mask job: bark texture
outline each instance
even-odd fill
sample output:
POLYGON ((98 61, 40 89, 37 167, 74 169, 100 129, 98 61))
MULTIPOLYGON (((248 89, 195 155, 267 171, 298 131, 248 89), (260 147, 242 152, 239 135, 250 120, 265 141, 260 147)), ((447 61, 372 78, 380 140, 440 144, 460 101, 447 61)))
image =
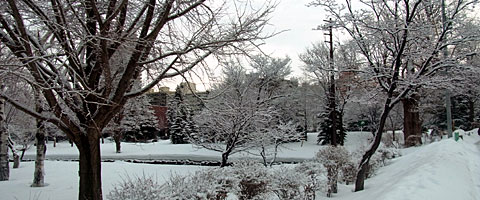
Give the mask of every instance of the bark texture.
POLYGON ((45 186, 44 179, 44 162, 46 153, 45 134, 45 130, 43 127, 42 122, 41 120, 37 120, 38 125, 37 123, 36 142, 36 153, 35 168, 33 182, 31 186, 34 187, 41 187, 45 186))
POLYGON ((223 153, 222 154, 222 161, 220 167, 223 167, 227 166, 228 160, 228 159, 230 152, 225 152, 223 153))
POLYGON ((404 115, 404 123, 403 121, 404 129, 404 143, 405 147, 417 146, 422 144, 421 138, 422 134, 422 130, 421 126, 422 124, 418 108, 418 104, 419 96, 417 95, 412 95, 411 97, 405 98, 402 100, 404 115))
POLYGON ((0 181, 4 181, 9 180, 9 166, 8 145, 8 133, 6 128, 4 112, 4 104, 5 104, 4 100, 0 98, 0 181))
POLYGON ((101 170, 100 143, 99 137, 97 137, 101 134, 94 130, 90 129, 88 133, 80 134, 79 140, 76 144, 79 151, 80 156, 79 167, 80 185, 79 194, 79 200, 102 200, 101 170))

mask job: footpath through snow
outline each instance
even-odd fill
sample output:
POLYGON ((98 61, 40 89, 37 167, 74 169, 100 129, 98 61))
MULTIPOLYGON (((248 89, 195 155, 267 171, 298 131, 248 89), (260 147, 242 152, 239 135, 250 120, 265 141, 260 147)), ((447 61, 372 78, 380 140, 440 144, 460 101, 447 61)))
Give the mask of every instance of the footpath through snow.
POLYGON ((464 133, 463 140, 461 139, 457 142, 452 139, 447 139, 417 148, 413 148, 405 149, 403 156, 393 160, 386 166, 380 169, 376 175, 370 179, 366 179, 365 190, 360 192, 350 192, 354 186, 339 189, 348 191, 339 193, 336 199, 375 200, 480 200, 480 137, 474 129, 468 137, 468 132, 464 133))

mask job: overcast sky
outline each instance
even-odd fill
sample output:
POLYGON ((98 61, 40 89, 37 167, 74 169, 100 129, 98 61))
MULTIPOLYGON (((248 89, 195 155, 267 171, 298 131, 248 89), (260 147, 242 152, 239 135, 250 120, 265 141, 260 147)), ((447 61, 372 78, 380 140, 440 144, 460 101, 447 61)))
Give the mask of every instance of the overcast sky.
POLYGON ((312 0, 279 0, 279 3, 275 11, 272 15, 272 18, 270 22, 271 26, 267 30, 274 28, 278 31, 283 30, 288 30, 266 41, 266 43, 262 48, 265 52, 276 57, 285 57, 287 54, 292 60, 291 66, 294 71, 294 76, 301 76, 301 71, 299 67, 303 64, 298 60, 298 55, 303 52, 315 42, 324 41, 325 37, 323 31, 313 30, 313 29, 324 23, 325 13, 322 8, 316 7, 309 7, 305 6, 312 0))
MULTIPOLYGON (((261 46, 262 51, 270 56, 283 58, 288 55, 292 60, 291 67, 293 72, 292 75, 298 77, 302 77, 302 72, 300 67, 302 64, 299 59, 298 55, 303 52, 315 42, 323 41, 326 39, 323 31, 313 30, 315 28, 324 23, 325 14, 322 8, 316 7, 309 7, 305 6, 312 0, 277 0, 278 4, 275 10, 271 15, 270 25, 265 29, 266 33, 276 32, 284 30, 285 31, 265 41, 265 44, 261 46)), ((193 82, 197 84, 197 89, 202 91, 209 87, 209 81, 211 84, 211 80, 205 79, 193 78, 193 82)), ((180 78, 163 81, 159 86, 163 85, 170 87, 170 90, 174 90, 177 84, 182 81, 180 78)), ((261 5, 266 2, 263 0, 253 0, 261 5)), ((213 71, 219 71, 218 67, 217 69, 213 71)))

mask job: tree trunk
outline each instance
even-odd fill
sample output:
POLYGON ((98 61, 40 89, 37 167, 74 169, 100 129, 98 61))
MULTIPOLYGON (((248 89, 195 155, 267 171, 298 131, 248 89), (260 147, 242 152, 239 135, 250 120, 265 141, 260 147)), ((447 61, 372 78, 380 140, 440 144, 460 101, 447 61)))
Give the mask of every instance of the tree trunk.
POLYGON ((80 177, 79 200, 102 200, 101 170, 100 143, 99 136, 99 132, 90 130, 91 132, 79 134, 79 142, 75 142, 79 151, 79 175, 80 177))
POLYGON ((20 157, 17 152, 15 148, 15 144, 14 143, 9 136, 8 141, 8 146, 12 152, 13 159, 14 163, 13 167, 14 169, 19 168, 20 164, 20 157))
POLYGON ((370 159, 378 148, 380 144, 386 120, 388 116, 391 109, 389 105, 392 99, 388 98, 384 105, 384 109, 381 115, 380 120, 373 143, 370 148, 363 156, 359 166, 359 170, 360 169, 357 173, 355 185, 355 192, 360 191, 364 189, 364 183, 368 169, 370 159))
POLYGON ((116 133, 114 133, 113 137, 115 142, 116 148, 116 153, 121 153, 121 144, 122 134, 118 132, 116 133))
POLYGON ((467 130, 471 130, 471 129, 475 128, 473 125, 475 121, 475 102, 470 98, 468 98, 467 107, 468 105, 468 115, 467 122, 468 120, 467 126, 468 124, 467 130))
POLYGON ((230 152, 227 151, 227 152, 222 153, 222 161, 220 167, 224 167, 227 166, 228 160, 228 159, 230 152))
POLYGON ((418 145, 422 144, 421 135, 422 137, 422 132, 421 127, 422 123, 420 119, 420 115, 418 109, 418 102, 419 98, 418 95, 412 95, 411 97, 402 99, 403 108, 404 114, 404 143, 405 147, 417 146, 418 145))
POLYGON ((35 168, 33 182, 31 186, 32 187, 41 187, 45 186, 44 181, 44 163, 46 151, 45 136, 45 131, 41 120, 37 120, 38 126, 37 124, 36 141, 36 153, 35 168))
POLYGON ((53 138, 53 147, 55 148, 57 143, 57 139, 55 135, 53 138))
POLYGON ((13 162, 14 160, 13 168, 15 169, 19 168, 20 164, 20 156, 16 153, 14 153, 13 156, 13 162))
POLYGON ((8 146, 8 133, 6 127, 4 113, 4 100, 0 98, 0 181, 4 181, 9 180, 9 165, 8 146))

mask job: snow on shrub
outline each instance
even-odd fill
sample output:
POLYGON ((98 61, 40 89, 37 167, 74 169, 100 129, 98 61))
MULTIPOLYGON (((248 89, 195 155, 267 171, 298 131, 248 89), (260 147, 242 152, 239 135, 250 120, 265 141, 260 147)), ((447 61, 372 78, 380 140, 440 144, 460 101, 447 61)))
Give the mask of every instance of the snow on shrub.
POLYGON ((281 165, 280 167, 272 172, 272 190, 275 195, 281 200, 300 199, 304 199, 305 194, 303 190, 305 184, 308 184, 308 180, 306 175, 292 168, 288 168, 281 165))
POLYGON ((345 164, 341 166, 340 171, 340 175, 341 181, 342 181, 347 185, 349 185, 351 183, 355 182, 357 173, 358 171, 357 165, 354 161, 353 163, 351 156, 350 158, 345 164))
MULTIPOLYGON (((379 168, 384 166, 386 165, 388 160, 399 157, 401 156, 400 152, 398 149, 390 147, 386 147, 382 142, 379 147, 372 157, 370 159, 368 167, 367 165, 366 177, 368 178, 372 177, 379 168)), ((354 158, 361 158, 361 157, 365 151, 361 147, 360 150, 354 153, 355 154, 354 158)))
POLYGON ((306 162, 289 167, 282 166, 271 168, 264 167, 261 163, 250 160, 241 160, 233 163, 232 167, 214 168, 197 171, 195 173, 183 176, 174 174, 162 185, 158 184, 152 177, 144 177, 146 176, 125 179, 120 183, 114 186, 114 189, 108 194, 107 199, 114 200, 127 200, 140 199, 144 200, 157 199, 190 199, 197 200, 254 199, 316 199, 316 192, 323 189, 325 184, 324 177, 325 171, 323 166, 317 162, 306 162))
POLYGON ((119 183, 115 185, 113 189, 109 193, 107 196, 107 199, 112 200, 136 200, 140 199, 145 200, 154 200, 161 199, 160 193, 161 195, 162 186, 158 184, 156 180, 152 177, 148 177, 144 175, 142 176, 132 178, 128 176, 119 183))
POLYGON ((237 179, 230 168, 212 168, 210 169, 198 171, 193 174, 184 176, 173 175, 167 183, 166 183, 162 192, 162 199, 209 199, 221 200, 226 199, 229 193, 236 190, 238 180, 237 179))
POLYGON ((238 186, 237 195, 240 200, 247 199, 265 199, 264 195, 266 195, 270 190, 271 177, 266 168, 261 164, 252 160, 243 160, 234 163, 232 168, 234 175, 238 181, 238 186))
POLYGON ((330 197, 332 193, 337 193, 337 186, 338 178, 341 167, 347 163, 350 159, 350 155, 348 151, 344 147, 340 146, 328 146, 319 150, 316 155, 316 160, 324 166, 327 171, 327 196, 330 197))
POLYGON ((321 165, 320 165, 316 162, 304 162, 300 164, 298 164, 295 168, 295 170, 300 173, 304 174, 306 181, 303 181, 303 192, 304 198, 301 199, 315 199, 316 197, 316 191, 318 191, 322 189, 322 181, 321 177, 323 173, 324 175, 324 170, 321 165))

